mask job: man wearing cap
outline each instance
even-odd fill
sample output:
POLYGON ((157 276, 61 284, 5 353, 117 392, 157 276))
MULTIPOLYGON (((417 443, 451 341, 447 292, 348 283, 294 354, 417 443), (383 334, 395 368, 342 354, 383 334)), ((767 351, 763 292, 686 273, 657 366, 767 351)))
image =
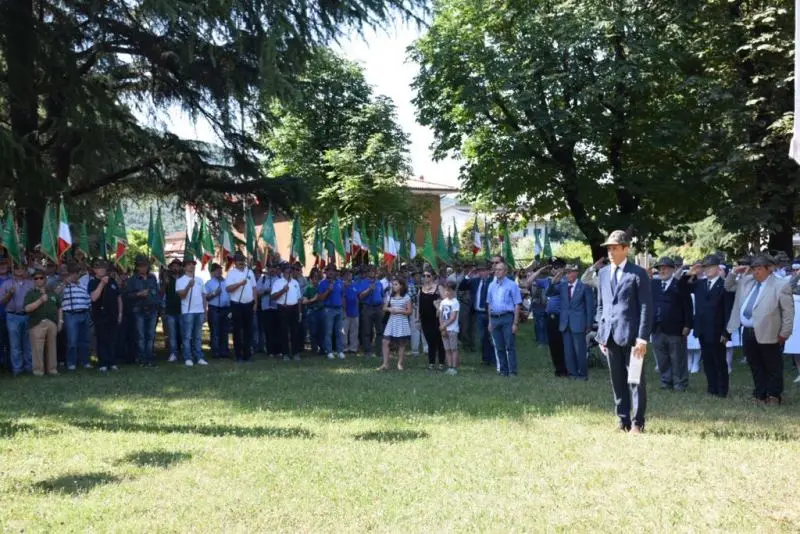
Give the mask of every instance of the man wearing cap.
POLYGON ((645 358, 652 327, 652 297, 650 281, 647 273, 643 268, 628 261, 627 257, 630 249, 630 241, 625 231, 618 230, 611 233, 602 246, 607 247, 610 264, 600 270, 598 274, 598 296, 597 319, 599 325, 597 336, 601 349, 608 359, 619 430, 638 434, 644 431, 647 400, 645 376, 643 372, 637 384, 628 384, 628 368, 631 358, 645 358))
POLYGON ((211 277, 204 287, 205 296, 208 308, 208 322, 210 333, 210 342, 212 354, 216 358, 230 358, 229 341, 230 322, 229 317, 231 312, 230 305, 230 295, 226 289, 226 281, 222 273, 222 266, 213 262, 210 268, 211 277))
POLYGON ((565 362, 570 378, 576 380, 588 380, 588 362, 586 340, 586 336, 591 330, 595 313, 593 289, 578 280, 579 269, 578 265, 568 265, 565 269, 557 272, 548 290, 549 295, 559 294, 561 305, 561 310, 559 316, 559 331, 563 338, 565 362))
POLYGON ((127 280, 124 291, 127 297, 135 327, 137 355, 138 363, 144 367, 155 367, 154 350, 154 344, 157 316, 158 294, 158 284, 154 275, 150 273, 150 263, 146 256, 140 254, 135 257, 135 274, 127 280))
POLYGON ((47 277, 45 272, 40 269, 35 271, 33 276, 34 288, 28 291, 25 297, 25 311, 30 319, 28 324, 32 353, 33 375, 42 377, 44 374, 57 375, 57 353, 56 338, 57 334, 63 327, 63 318, 61 308, 61 299, 55 292, 47 290, 47 277))
POLYGON ((729 336, 726 326, 729 320, 733 301, 732 295, 724 289, 724 281, 720 275, 721 257, 712 254, 706 257, 699 267, 695 265, 690 270, 687 282, 689 289, 695 296, 695 304, 693 330, 700 343, 702 361, 707 380, 707 394, 726 398, 729 390, 729 375, 726 357, 726 346, 729 336))
POLYGON ((78 365, 87 369, 93 368, 89 362, 89 355, 91 343, 91 319, 90 315, 91 299, 87 291, 79 282, 80 266, 75 263, 70 263, 67 267, 67 281, 62 292, 62 308, 67 347, 66 356, 68 371, 75 371, 78 365))
POLYGON ((203 366, 209 365, 202 352, 202 328, 207 310, 207 304, 203 294, 203 286, 202 281, 198 281, 195 275, 196 262, 193 256, 187 252, 184 262, 184 275, 175 282, 176 293, 181 300, 181 330, 183 341, 183 349, 184 365, 192 368, 195 364, 203 366))
POLYGON ((291 264, 286 263, 281 266, 282 276, 275 281, 271 289, 271 300, 277 304, 280 321, 280 349, 285 361, 293 358, 298 361, 303 348, 303 344, 300 334, 300 322, 302 318, 302 307, 301 303, 302 295, 300 291, 299 284, 294 278, 294 270, 291 264))
POLYGON ((337 350, 339 359, 345 359, 342 329, 343 291, 343 285, 337 274, 335 266, 329 264, 326 268, 326 277, 319 285, 319 294, 318 299, 324 303, 324 311, 325 319, 323 337, 323 348, 329 360, 335 359, 337 350))
POLYGON ((257 301, 258 297, 256 279, 252 270, 247 266, 244 254, 240 251, 236 251, 234 255, 234 268, 228 272, 225 287, 230 297, 233 331, 234 351, 237 362, 247 362, 251 360, 252 356, 253 324, 253 315, 257 308, 257 301))
POLYGON ((792 333, 795 312, 791 289, 788 281, 777 277, 770 272, 771 261, 762 255, 755 258, 750 268, 737 267, 735 275, 725 281, 725 288, 729 291, 735 292, 735 299, 727 328, 729 334, 742 326, 743 348, 752 372, 754 384, 753 397, 756 401, 772 405, 781 404, 783 389, 783 363, 782 359, 783 345, 792 333))
POLYGON ((99 259, 95 264, 93 278, 89 281, 87 290, 92 301, 92 317, 95 328, 96 342, 96 350, 100 365, 99 369, 101 373, 118 370, 116 353, 119 329, 123 319, 123 305, 120 287, 117 282, 108 273, 108 262, 99 259))
POLYGON ((651 281, 654 307, 653 338, 653 347, 661 376, 661 388, 666 390, 685 391, 688 386, 688 367, 686 338, 690 333, 693 322, 693 315, 691 297, 686 286, 674 278, 675 261, 668 257, 663 257, 654 265, 660 275, 651 281))

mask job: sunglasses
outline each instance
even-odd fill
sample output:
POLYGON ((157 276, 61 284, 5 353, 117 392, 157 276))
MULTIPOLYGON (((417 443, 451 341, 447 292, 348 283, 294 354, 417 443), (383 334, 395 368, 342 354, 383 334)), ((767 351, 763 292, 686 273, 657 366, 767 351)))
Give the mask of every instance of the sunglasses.
POLYGON ((430 278, 433 276, 429 274, 426 274, 422 276, 425 278, 430 278))
POLYGON ((46 279, 42 276, 35 276, 34 275, 33 280, 43 280, 46 279))

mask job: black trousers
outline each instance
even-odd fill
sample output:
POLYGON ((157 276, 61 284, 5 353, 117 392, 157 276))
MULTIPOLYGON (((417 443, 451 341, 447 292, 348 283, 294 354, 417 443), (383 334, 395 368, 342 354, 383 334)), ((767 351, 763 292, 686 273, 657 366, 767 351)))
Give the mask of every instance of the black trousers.
POLYGON ((382 305, 373 306, 371 305, 365 305, 361 307, 360 318, 360 333, 361 347, 366 355, 380 355, 383 332, 383 320, 384 314, 382 305))
POLYGON ((281 348, 280 352, 285 356, 294 356, 303 351, 303 344, 300 335, 300 324, 299 305, 294 306, 282 306, 278 309, 280 320, 280 332, 281 348))
POLYGON ((560 316, 558 313, 547 313, 546 320, 548 343, 551 357, 554 367, 556 376, 569 376, 565 363, 563 336, 559 328, 560 316))
POLYGON ((780 344, 761 344, 757 342, 753 328, 743 328, 743 348, 753 376, 754 388, 752 397, 763 400, 769 397, 781 398, 783 390, 783 371, 782 348, 780 344))
POLYGON ((231 308, 233 332, 234 352, 237 361, 249 361, 252 357, 253 321, 253 303, 244 303, 231 302, 231 308))
POLYGON ((632 423, 644 429, 647 403, 645 372, 643 371, 638 385, 628 384, 628 367, 631 355, 631 345, 619 346, 610 337, 607 344, 609 365, 615 406, 615 412, 624 428, 630 428, 632 423))
POLYGON ((438 320, 435 316, 433 318, 425 317, 421 318, 421 325, 424 336, 428 345, 428 357, 430 366, 438 362, 443 365, 445 362, 445 353, 438 320))
POLYGON ((726 358, 726 345, 721 342, 719 338, 700 338, 700 343, 703 366, 707 379, 707 392, 712 395, 723 397, 728 396, 729 386, 729 376, 726 358))

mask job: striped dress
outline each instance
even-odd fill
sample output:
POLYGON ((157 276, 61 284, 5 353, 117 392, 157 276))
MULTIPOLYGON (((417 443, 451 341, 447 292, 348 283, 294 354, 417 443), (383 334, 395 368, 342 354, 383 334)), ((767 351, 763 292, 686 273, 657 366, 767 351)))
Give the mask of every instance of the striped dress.
MULTIPOLYGON (((410 339, 411 333, 408 316, 397 313, 392 313, 386 325, 384 332, 384 337, 393 339, 402 340, 410 339)), ((399 309, 405 309, 411 301, 409 294, 401 297, 395 296, 390 297, 390 308, 399 309)))

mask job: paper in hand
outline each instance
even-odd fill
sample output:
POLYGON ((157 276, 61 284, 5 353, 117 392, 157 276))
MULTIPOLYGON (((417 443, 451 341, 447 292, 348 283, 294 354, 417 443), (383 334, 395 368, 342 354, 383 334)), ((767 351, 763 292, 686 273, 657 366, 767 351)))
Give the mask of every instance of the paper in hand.
POLYGON ((640 383, 641 377, 642 375, 644 358, 637 358, 634 354, 634 350, 632 347, 628 368, 628 384, 637 385, 640 383))

